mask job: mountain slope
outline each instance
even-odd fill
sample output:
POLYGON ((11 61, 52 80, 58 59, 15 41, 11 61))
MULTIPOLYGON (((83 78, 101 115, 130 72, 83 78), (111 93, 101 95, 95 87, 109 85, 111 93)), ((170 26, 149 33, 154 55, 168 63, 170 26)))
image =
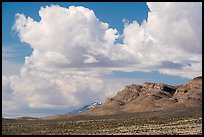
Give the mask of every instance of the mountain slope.
POLYGON ((99 106, 103 103, 101 102, 96 101, 87 105, 85 105, 82 107, 78 109, 71 111, 73 112, 67 113, 70 114, 78 114, 86 111, 96 106, 99 106))
POLYGON ((100 106, 97 106, 88 110, 82 114, 96 115, 100 115, 115 114, 123 112, 142 112, 153 111, 166 110, 183 109, 191 107, 200 107, 202 110, 202 76, 200 76, 193 79, 187 83, 179 86, 170 86, 172 85, 153 83, 147 82, 141 85, 134 84, 126 86, 123 90, 118 92, 117 95, 112 98, 107 98, 104 104, 100 106))

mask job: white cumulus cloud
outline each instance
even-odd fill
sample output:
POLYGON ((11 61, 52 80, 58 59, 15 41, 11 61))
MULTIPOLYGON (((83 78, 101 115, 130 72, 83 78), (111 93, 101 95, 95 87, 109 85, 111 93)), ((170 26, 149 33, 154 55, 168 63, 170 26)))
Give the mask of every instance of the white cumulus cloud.
POLYGON ((147 20, 140 25, 135 21, 129 24, 125 24, 124 33, 124 45, 126 45, 125 49, 134 59, 138 61, 139 66, 143 65, 147 65, 146 69, 152 69, 159 70, 160 72, 172 75, 179 75, 179 76, 191 78, 201 74, 202 58, 202 6, 199 2, 185 3, 173 3, 163 2, 161 3, 147 3, 150 10, 147 20))

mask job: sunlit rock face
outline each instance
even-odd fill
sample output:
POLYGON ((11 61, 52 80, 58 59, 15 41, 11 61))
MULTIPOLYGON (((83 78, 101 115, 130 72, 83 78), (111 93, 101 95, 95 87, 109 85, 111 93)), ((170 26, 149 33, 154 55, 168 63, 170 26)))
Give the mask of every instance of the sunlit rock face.
POLYGON ((198 106, 202 107, 202 76, 199 76, 186 83, 179 86, 173 86, 165 84, 155 83, 145 82, 144 84, 140 85, 134 84, 125 86, 123 90, 118 92, 115 96, 111 98, 107 98, 103 105, 92 108, 86 112, 84 113, 95 115, 113 114, 117 113, 126 112, 138 112, 155 111, 173 109, 171 110, 178 109, 184 109, 190 107, 198 107, 198 106))

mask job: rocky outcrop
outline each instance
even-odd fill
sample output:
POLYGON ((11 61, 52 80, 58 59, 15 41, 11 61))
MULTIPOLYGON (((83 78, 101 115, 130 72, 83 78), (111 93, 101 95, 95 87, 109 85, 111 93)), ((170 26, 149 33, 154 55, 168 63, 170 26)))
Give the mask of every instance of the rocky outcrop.
POLYGON ((117 95, 111 98, 107 98, 104 104, 100 106, 96 107, 93 108, 85 112, 85 114, 96 115, 113 114, 123 112, 135 112, 156 111, 170 109, 178 109, 191 107, 196 106, 202 106, 202 76, 193 79, 187 83, 179 86, 173 86, 165 84, 147 82, 141 85, 134 84, 126 86, 123 90, 118 92, 117 95))
POLYGON ((201 77, 197 77, 193 79, 187 83, 182 85, 177 88, 175 93, 173 97, 173 98, 177 99, 180 104, 184 104, 185 106, 185 107, 198 105, 202 105, 202 77, 200 76, 201 77))

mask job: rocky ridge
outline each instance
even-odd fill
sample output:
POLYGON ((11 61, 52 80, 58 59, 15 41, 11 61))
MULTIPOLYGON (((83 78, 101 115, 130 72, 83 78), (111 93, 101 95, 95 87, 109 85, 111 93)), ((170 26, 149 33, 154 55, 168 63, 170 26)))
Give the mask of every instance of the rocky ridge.
POLYGON ((166 110, 185 109, 191 107, 196 107, 200 106, 201 110, 202 108, 202 75, 191 80, 187 83, 183 84, 179 86, 173 86, 165 84, 146 82, 145 83, 141 85, 133 84, 125 86, 123 90, 118 92, 115 96, 111 98, 107 98, 104 104, 103 105, 94 107, 84 112, 84 114, 93 115, 101 115, 114 114, 126 112, 142 112, 155 111, 166 110))

